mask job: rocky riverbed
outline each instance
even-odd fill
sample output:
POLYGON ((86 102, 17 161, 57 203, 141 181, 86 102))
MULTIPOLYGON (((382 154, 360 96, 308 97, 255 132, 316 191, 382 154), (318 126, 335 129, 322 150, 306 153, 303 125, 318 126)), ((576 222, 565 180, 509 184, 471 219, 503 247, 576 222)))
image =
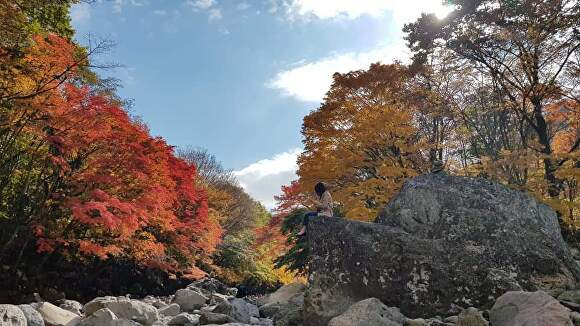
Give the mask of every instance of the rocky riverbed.
MULTIPOLYGON (((100 297, 83 304, 70 300, 64 300, 60 302, 34 302, 23 305, 0 305, 0 326, 151 326, 180 325, 186 326, 215 325, 244 326, 248 325, 279 326, 300 326, 305 324, 303 307, 305 286, 299 283, 288 284, 275 292, 260 298, 235 298, 236 288, 228 288, 216 280, 208 278, 191 284, 186 288, 178 290, 174 295, 166 297, 148 297, 137 299, 128 296, 118 297, 100 297)), ((350 306, 345 312, 329 321, 327 326, 515 326, 580 325, 580 290, 557 290, 550 293, 539 291, 533 292, 515 291, 507 292, 498 298, 490 310, 480 310, 474 307, 463 308, 458 314, 446 316, 434 316, 430 318, 408 318, 401 313, 399 307, 389 307, 376 298, 364 299, 350 306)))

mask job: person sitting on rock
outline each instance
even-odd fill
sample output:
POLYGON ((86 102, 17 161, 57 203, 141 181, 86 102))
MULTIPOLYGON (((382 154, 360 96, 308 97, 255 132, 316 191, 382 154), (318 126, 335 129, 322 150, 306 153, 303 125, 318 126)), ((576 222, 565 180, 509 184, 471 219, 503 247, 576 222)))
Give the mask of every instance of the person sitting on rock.
POLYGON ((320 216, 333 217, 333 202, 332 197, 330 193, 322 182, 320 182, 315 185, 314 189, 317 196, 319 200, 313 200, 313 203, 316 208, 316 212, 310 212, 304 215, 303 220, 303 226, 297 235, 300 236, 305 234, 307 226, 311 217, 320 216))

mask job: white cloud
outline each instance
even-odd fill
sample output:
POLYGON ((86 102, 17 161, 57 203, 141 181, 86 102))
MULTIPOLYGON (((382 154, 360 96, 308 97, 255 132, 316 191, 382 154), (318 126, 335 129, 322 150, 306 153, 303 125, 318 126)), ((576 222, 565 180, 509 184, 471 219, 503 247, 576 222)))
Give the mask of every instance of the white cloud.
POLYGON ((268 208, 274 208, 275 204, 274 196, 279 195, 281 190, 281 185, 286 185, 297 178, 296 172, 297 168, 297 158, 301 151, 300 149, 294 149, 283 153, 275 155, 273 158, 261 160, 242 169, 234 172, 243 187, 252 197, 261 202, 268 208))
POLYGON ((223 16, 221 10, 218 6, 217 0, 186 0, 184 5, 191 7, 194 12, 198 12, 202 11, 208 13, 208 20, 210 23, 216 21, 221 20, 223 16))
POLYGON ((216 8, 213 8, 209 10, 209 14, 208 18, 209 22, 217 21, 222 19, 222 15, 221 10, 216 8))
POLYGON ((187 0, 186 3, 186 5, 188 5, 195 9, 200 10, 204 10, 208 9, 214 5, 216 3, 215 0, 187 0))
POLYGON ((376 17, 381 17, 387 12, 391 12, 393 18, 398 23, 411 21, 415 19, 423 12, 431 12, 435 13, 439 16, 443 16, 449 11, 449 7, 445 6, 441 0, 343 0, 339 1, 333 0, 293 0, 290 2, 287 0, 281 0, 285 3, 290 3, 288 7, 291 13, 304 16, 309 15, 315 16, 321 19, 341 18, 354 19, 364 15, 376 17))
POLYGON ((70 16, 73 24, 75 25, 84 24, 88 22, 90 20, 91 16, 90 9, 90 5, 87 3, 79 3, 77 4, 76 4, 71 7, 70 16))
POLYGON ((113 5, 113 12, 116 13, 120 13, 122 10, 123 0, 114 0, 113 5))
POLYGON ((277 74, 275 78, 267 83, 267 87, 280 90, 283 95, 294 97, 300 101, 311 102, 321 102, 325 94, 329 89, 332 83, 332 75, 336 72, 344 73, 355 70, 363 69, 367 69, 371 63, 380 62, 389 63, 397 60, 405 62, 410 57, 402 40, 400 42, 378 47, 366 52, 351 52, 333 55, 314 62, 300 64, 299 66, 282 71, 277 74))
POLYGON ((390 13, 394 23, 394 27, 396 37, 395 41, 387 45, 379 45, 368 51, 340 53, 333 54, 315 61, 305 62, 297 66, 290 67, 277 73, 275 77, 266 84, 268 87, 280 90, 283 95, 294 97, 299 100, 307 102, 320 102, 332 84, 332 75, 336 72, 344 73, 355 70, 368 68, 371 63, 379 62, 390 63, 396 59, 403 62, 407 62, 410 56, 403 39, 401 30, 404 24, 415 20, 424 12, 433 12, 442 17, 448 13, 451 7, 443 5, 441 0, 292 0, 271 0, 272 8, 274 12, 278 11, 280 6, 284 7, 290 19, 297 16, 322 19, 353 19, 366 15, 380 19, 386 19, 386 14, 390 13))
MULTIPOLYGON (((124 3, 126 3, 126 1, 124 0, 114 0, 113 3, 113 12, 116 13, 121 13, 123 8, 124 3)), ((144 1, 132 0, 127 1, 132 5, 135 6, 142 6, 146 3, 142 2, 144 1)))
POLYGON ((168 13, 167 12, 166 10, 161 10, 157 9, 159 10, 154 10, 153 12, 155 15, 164 16, 168 13))

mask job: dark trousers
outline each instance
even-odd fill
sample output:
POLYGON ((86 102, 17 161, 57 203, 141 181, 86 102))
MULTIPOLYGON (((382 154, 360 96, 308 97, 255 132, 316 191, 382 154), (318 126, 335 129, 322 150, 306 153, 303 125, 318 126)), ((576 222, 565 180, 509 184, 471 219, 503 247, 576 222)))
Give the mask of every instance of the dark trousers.
POLYGON ((303 225, 306 226, 307 226, 311 217, 318 216, 318 212, 310 212, 306 214, 305 214, 303 218, 303 225))

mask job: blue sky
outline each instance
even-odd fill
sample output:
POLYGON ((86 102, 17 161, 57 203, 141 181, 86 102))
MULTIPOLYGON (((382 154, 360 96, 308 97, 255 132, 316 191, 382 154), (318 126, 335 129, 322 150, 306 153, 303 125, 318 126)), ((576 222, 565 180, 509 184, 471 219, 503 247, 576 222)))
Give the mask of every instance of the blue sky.
POLYGON ((153 135, 165 138, 169 144, 179 147, 205 147, 234 172, 248 192, 269 207, 273 206, 273 196, 279 192, 280 186, 295 178, 296 159, 301 147, 300 129, 303 116, 318 106, 330 85, 332 73, 366 68, 374 61, 390 62, 395 59, 405 60, 408 56, 400 30, 403 24, 413 20, 423 11, 434 12, 443 15, 446 10, 439 0, 164 0, 104 0, 89 4, 80 4, 73 7, 71 14, 79 42, 85 44, 88 36, 113 40, 117 46, 109 53, 96 60, 121 64, 121 68, 101 73, 119 78, 124 86, 119 92, 122 97, 135 100, 132 111, 147 123, 153 135))

